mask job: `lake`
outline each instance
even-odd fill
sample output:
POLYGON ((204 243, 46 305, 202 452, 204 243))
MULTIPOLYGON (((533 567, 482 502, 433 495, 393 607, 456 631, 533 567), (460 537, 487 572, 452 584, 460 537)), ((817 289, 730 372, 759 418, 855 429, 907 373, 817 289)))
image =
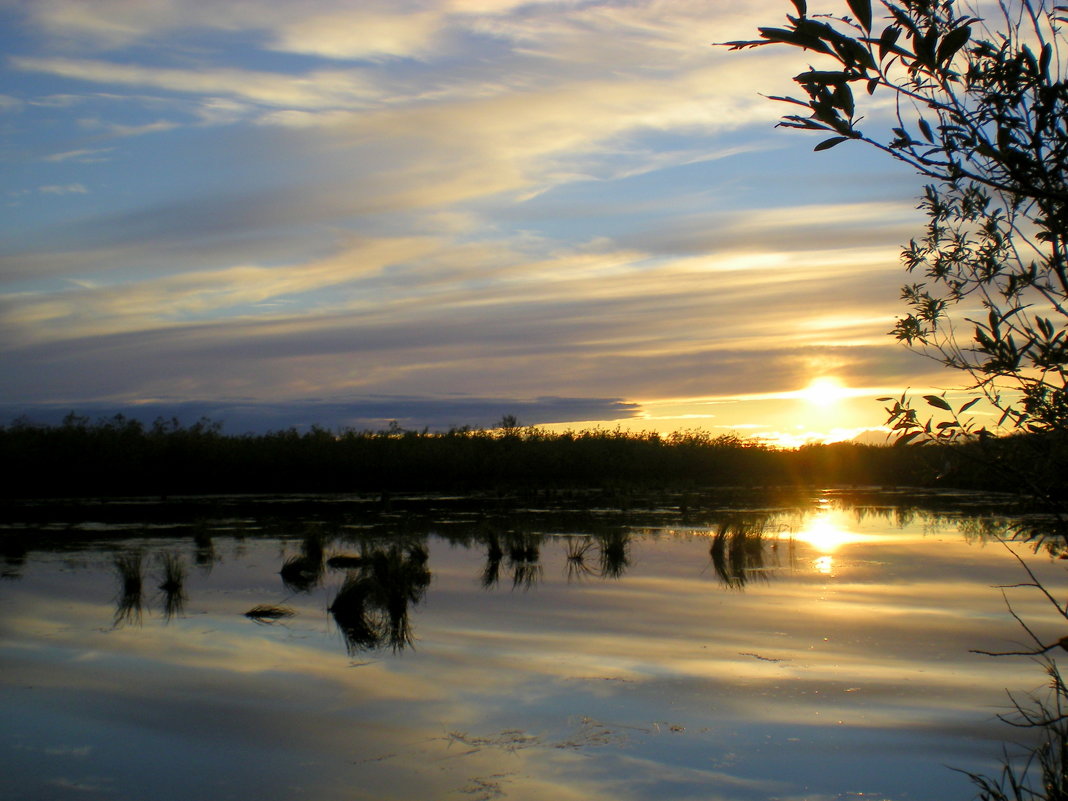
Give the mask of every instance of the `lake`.
MULTIPOLYGON (((1051 589, 1064 593, 1064 564, 1026 543, 1003 544, 997 535, 1013 517, 993 499, 962 495, 825 491, 780 499, 696 494, 644 500, 598 494, 526 498, 244 498, 9 505, 1 532, 0 629, 0 796, 6 799, 497 799, 912 800, 972 799, 975 789, 960 770, 997 774, 1003 743, 1027 737, 996 717, 1010 709, 1007 693, 1040 690, 1046 677, 1030 659, 972 653, 1016 649, 1025 636, 997 586, 1027 581, 1016 552, 1051 589)), ((1006 589, 1014 611, 1051 642, 1063 635, 1063 622, 1033 588, 1006 589)))

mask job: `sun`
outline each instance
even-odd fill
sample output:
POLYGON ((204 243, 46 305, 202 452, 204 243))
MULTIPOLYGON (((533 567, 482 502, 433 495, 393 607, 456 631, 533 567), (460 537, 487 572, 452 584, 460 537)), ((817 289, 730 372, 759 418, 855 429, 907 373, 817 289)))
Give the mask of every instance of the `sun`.
POLYGON ((832 406, 849 394, 847 389, 838 378, 830 376, 822 376, 812 380, 807 387, 800 391, 798 395, 813 405, 822 406, 832 406))

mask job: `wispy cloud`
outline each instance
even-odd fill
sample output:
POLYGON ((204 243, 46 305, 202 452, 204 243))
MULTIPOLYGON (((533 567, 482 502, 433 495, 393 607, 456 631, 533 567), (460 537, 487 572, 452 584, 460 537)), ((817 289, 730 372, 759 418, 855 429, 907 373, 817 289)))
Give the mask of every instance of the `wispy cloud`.
POLYGON ((38 187, 38 193, 56 195, 81 194, 87 194, 89 190, 82 184, 77 183, 72 184, 60 185, 46 185, 38 187))
POLYGON ((753 26, 784 13, 778 0, 727 8, 693 0, 588 3, 505 0, 409 0, 393 3, 161 0, 51 0, 19 7, 27 38, 3 66, 25 100, 15 121, 40 135, 19 134, 27 172, 19 175, 0 259, 0 322, 6 359, 24 392, 49 399, 243 396, 261 401, 358 395, 503 397, 692 398, 737 391, 772 392, 804 382, 817 354, 831 353, 844 377, 873 385, 902 373, 889 337, 899 283, 897 244, 911 236, 917 219, 907 182, 859 160, 865 179, 851 183, 809 164, 811 144, 770 132, 780 110, 759 94, 786 92, 805 54, 729 54, 710 43, 749 35, 753 26), (28 187, 71 198, 61 204, 18 194, 28 187))
POLYGON ((42 158, 48 162, 57 163, 71 160, 83 163, 92 163, 106 160, 107 156, 105 154, 110 153, 115 148, 96 148, 92 149, 80 149, 51 154, 42 158))
POLYGON ((200 95, 218 95, 241 99, 260 105, 304 109, 312 109, 359 106, 377 94, 363 78, 357 70, 319 70, 296 76, 285 74, 233 68, 185 69, 162 68, 112 62, 96 59, 75 59, 60 57, 17 56, 9 59, 16 69, 43 73, 91 83, 146 87, 200 95))

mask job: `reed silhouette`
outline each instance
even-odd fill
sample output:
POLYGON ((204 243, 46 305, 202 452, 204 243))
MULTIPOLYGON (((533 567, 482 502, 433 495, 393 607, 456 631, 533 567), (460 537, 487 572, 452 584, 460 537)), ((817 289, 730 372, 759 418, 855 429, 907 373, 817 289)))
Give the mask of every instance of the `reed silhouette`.
POLYGON ((491 531, 485 536, 486 546, 486 557, 481 576, 481 586, 485 589, 493 588, 499 583, 500 569, 504 553, 498 535, 491 531))
POLYGON ((589 537, 568 537, 565 561, 565 570, 568 583, 596 576, 596 570, 590 563, 589 558, 590 552, 593 548, 593 543, 589 537))
POLYGON ((710 547, 711 562, 716 575, 725 586, 734 589, 740 589, 755 579, 766 581, 768 576, 765 572, 767 540, 765 539, 766 518, 735 518, 719 523, 713 536, 710 547))
POLYGON ((117 628, 129 624, 141 625, 143 615, 143 556, 140 550, 118 554, 114 557, 113 562, 119 582, 115 613, 112 627, 117 628))
POLYGON ((276 622, 282 619, 294 616, 295 612, 291 608, 279 605, 265 604, 260 604, 245 612, 244 616, 260 624, 267 624, 276 622))
POLYGON ((378 547, 369 552, 358 567, 349 571, 328 610, 333 617, 350 654, 387 647, 396 652, 413 646, 414 638, 408 609, 422 600, 431 581, 431 573, 427 565, 428 553, 423 544, 400 545, 395 544, 386 548, 378 547))
POLYGON ((324 570, 324 547, 322 533, 314 532, 305 536, 301 545, 301 553, 286 560, 280 571, 280 575, 285 586, 293 592, 307 592, 319 584, 323 576, 324 570))
POLYGON ((513 532, 506 535, 506 548, 508 568, 511 572, 513 588, 529 589, 537 584, 541 577, 543 571, 540 560, 541 535, 525 532, 513 532))
POLYGON ((600 576, 607 578, 618 579, 623 575, 630 566, 629 552, 630 536, 626 531, 613 531, 598 536, 600 576))
POLYGON ((169 550, 158 555, 162 573, 161 582, 158 586, 163 595, 163 612, 164 620, 169 622, 173 617, 183 614, 186 598, 184 587, 184 583, 186 576, 186 569, 184 563, 179 555, 169 550))
MULTIPOLYGON (((387 512, 398 492, 549 491, 600 488, 611 491, 615 506, 625 510, 636 491, 669 488, 688 490, 720 486, 743 487, 845 485, 925 486, 1026 491, 983 465, 1020 458, 1019 437, 914 448, 838 443, 783 450, 736 436, 689 432, 668 435, 597 430, 557 433, 531 428, 492 430, 455 429, 444 433, 406 431, 397 427, 378 432, 344 430, 335 432, 316 427, 303 433, 293 429, 258 435, 224 435, 220 425, 204 420, 184 428, 174 420, 148 427, 120 416, 96 421, 71 415, 61 426, 42 426, 21 419, 0 428, 0 457, 20 468, 0 486, 0 497, 71 497, 133 495, 165 497, 203 493, 358 492, 378 493, 387 512), (982 460, 968 457, 982 448, 982 460)), ((1050 470, 1052 489, 1068 496, 1068 471, 1050 470)))
POLYGON ((195 547, 194 556, 194 563, 205 573, 210 573, 218 557, 216 553, 212 536, 204 531, 199 531, 194 536, 194 543, 195 547))

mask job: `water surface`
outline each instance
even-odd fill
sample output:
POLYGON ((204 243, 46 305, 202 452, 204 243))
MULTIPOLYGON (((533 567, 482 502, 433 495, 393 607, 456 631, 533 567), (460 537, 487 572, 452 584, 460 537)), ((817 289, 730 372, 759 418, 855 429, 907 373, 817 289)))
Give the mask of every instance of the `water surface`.
MULTIPOLYGON (((824 492, 782 507, 748 503, 747 510, 677 499, 652 505, 574 499, 564 507, 455 499, 381 502, 356 499, 196 508, 178 515, 146 504, 28 512, 0 533, 5 558, 0 591, 0 796, 10 799, 738 799, 964 799, 974 796, 968 779, 950 768, 996 773, 1003 740, 1020 735, 996 719, 1008 707, 1005 691, 1040 687, 1042 672, 1026 660, 976 655, 971 649, 1004 650, 1023 637, 997 587, 1026 578, 1007 546, 980 533, 999 530, 1000 521, 963 498, 941 499, 941 512, 926 512, 903 495, 863 497, 824 492)), ((1054 640, 1063 632, 1036 592, 1009 590, 1015 611, 1054 640)), ((1064 585, 1061 563, 1022 544, 1010 546, 1052 585, 1064 585)))

